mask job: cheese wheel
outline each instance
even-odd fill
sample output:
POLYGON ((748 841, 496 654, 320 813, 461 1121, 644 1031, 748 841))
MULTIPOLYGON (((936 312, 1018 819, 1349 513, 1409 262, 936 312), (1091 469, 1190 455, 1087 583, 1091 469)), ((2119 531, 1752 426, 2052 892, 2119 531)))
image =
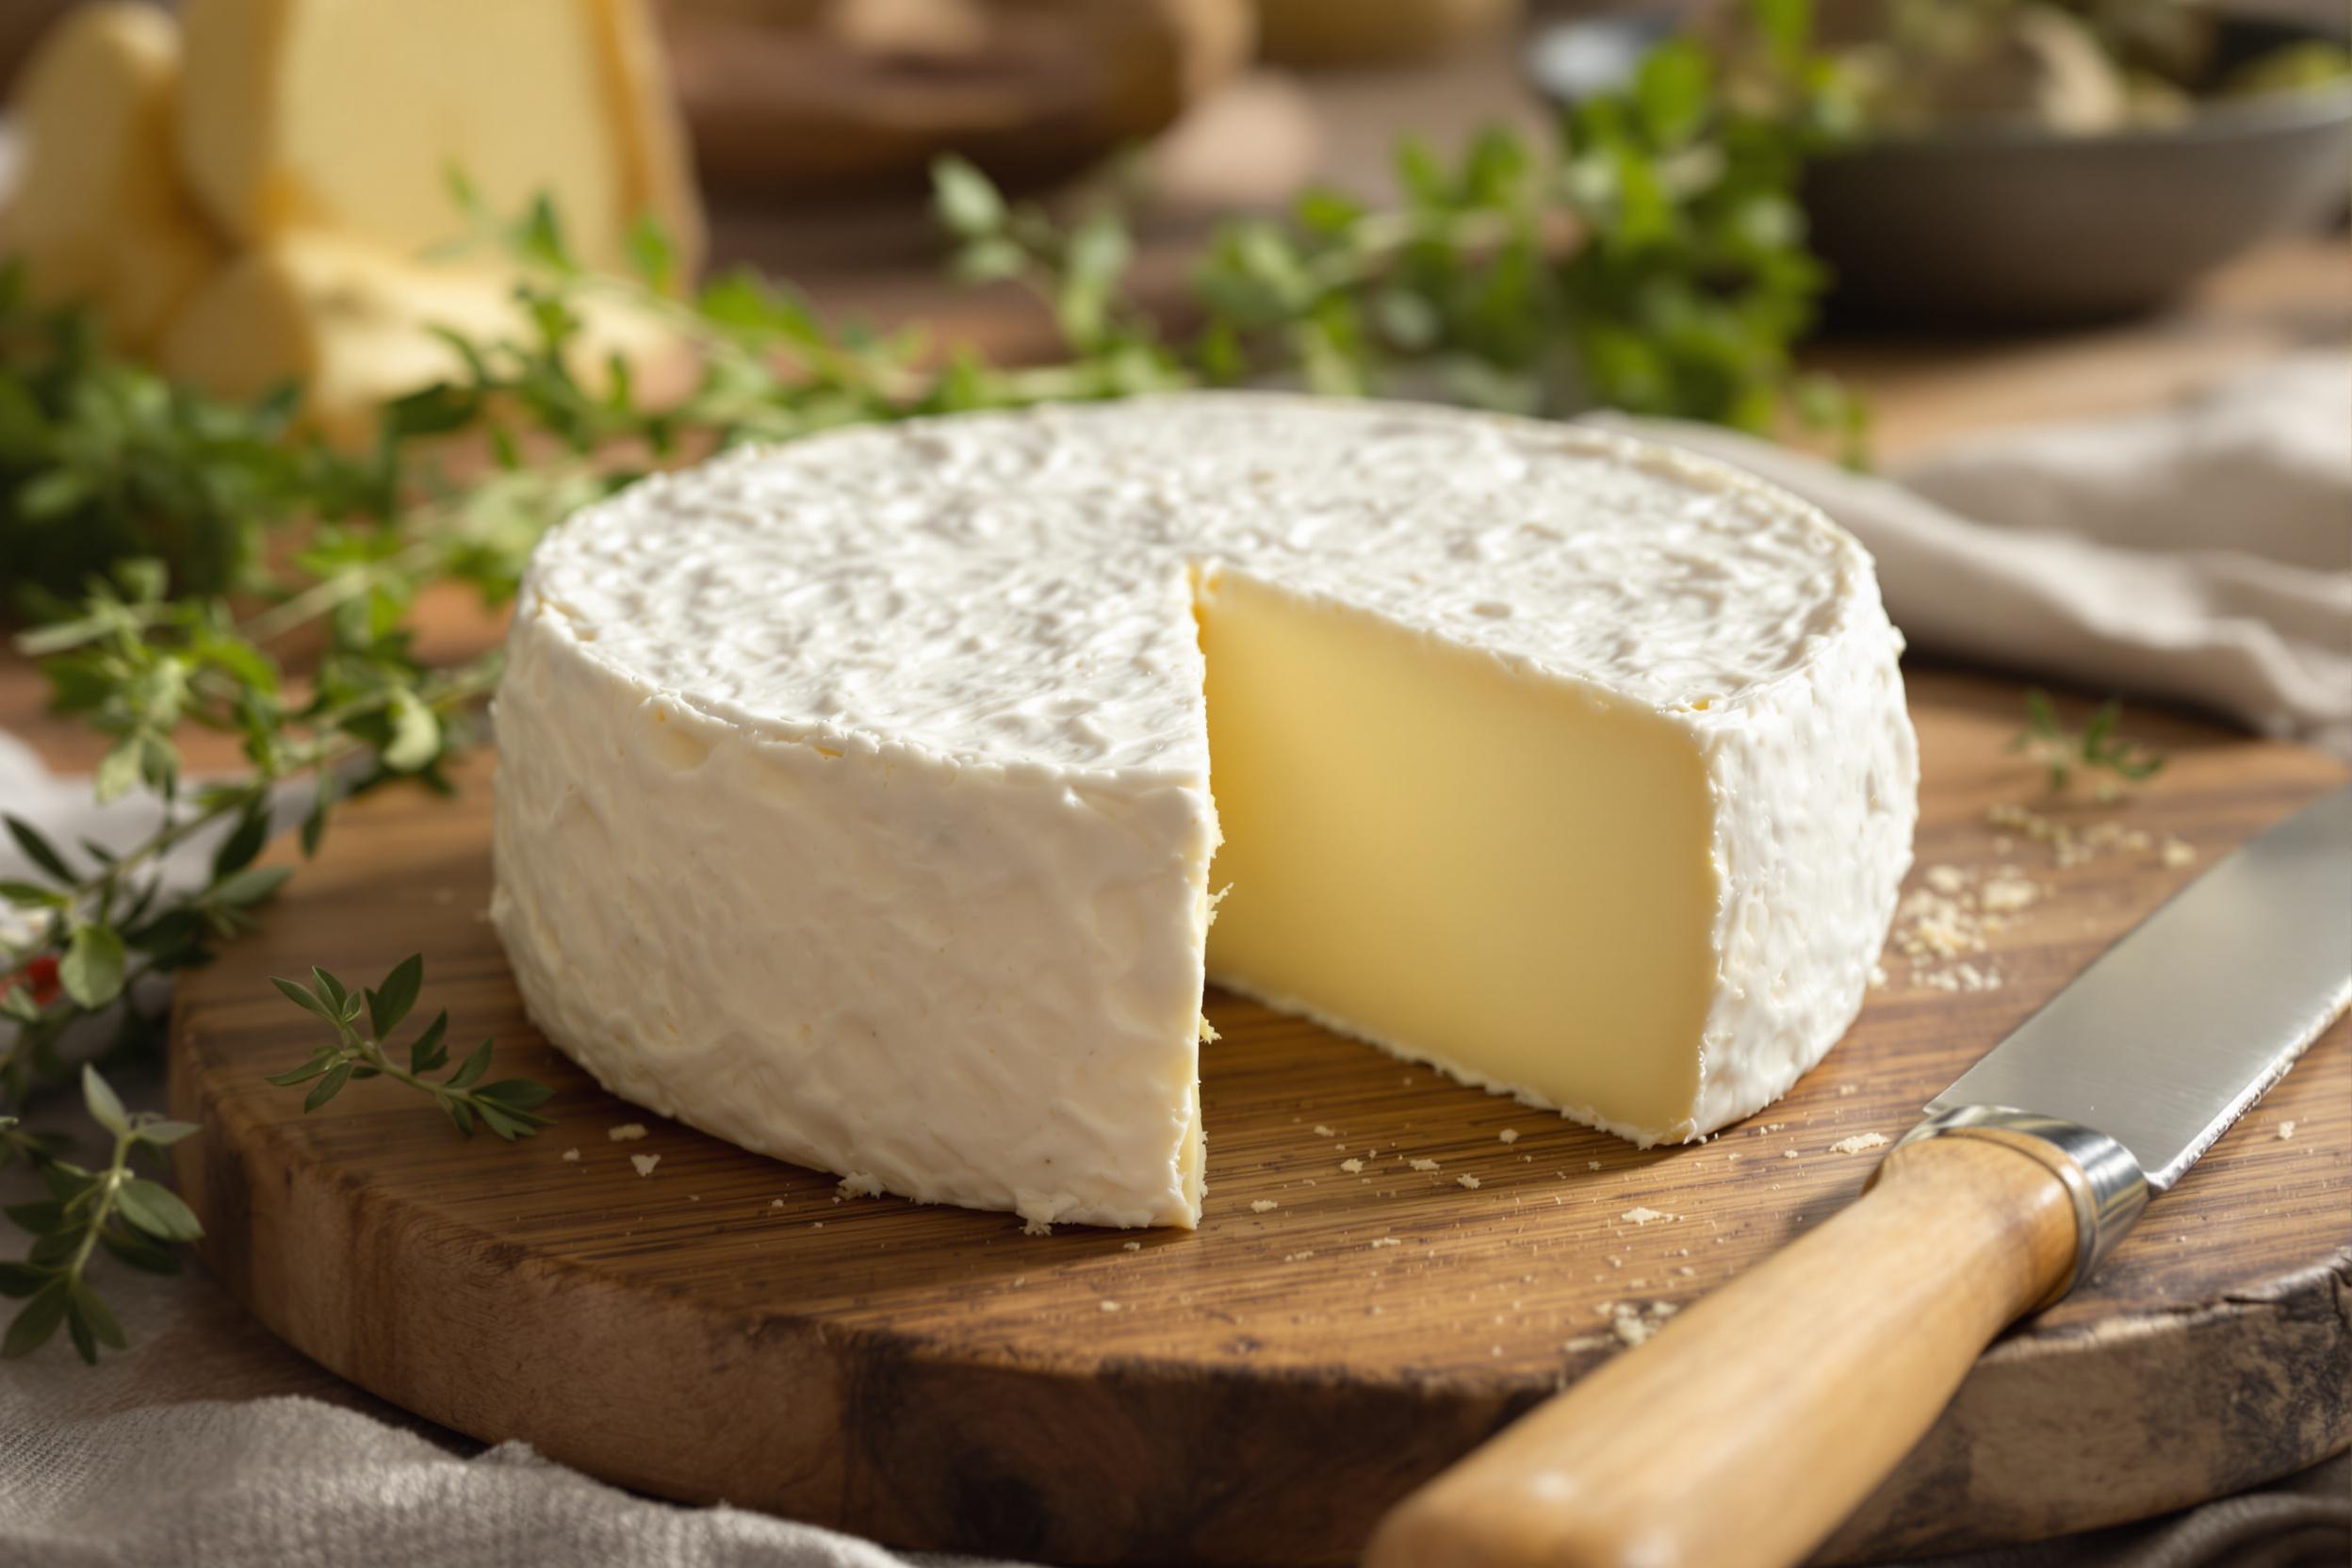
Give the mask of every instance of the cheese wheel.
POLYGON ((1214 981, 1473 1083, 1645 1143, 1698 1137, 1776 1099, 1839 1037, 1857 1010, 1910 855, 1918 766, 1890 628, 1865 552, 1808 505, 1712 464, 1591 431, 1436 408, 1244 395, 1201 395, 849 430, 647 481, 559 526, 540 547, 522 593, 498 699, 495 922, 538 1025, 614 1092, 745 1146, 916 1198, 1117 1226, 1195 1223, 1202 1182, 1198 1070, 1203 982, 1214 981))

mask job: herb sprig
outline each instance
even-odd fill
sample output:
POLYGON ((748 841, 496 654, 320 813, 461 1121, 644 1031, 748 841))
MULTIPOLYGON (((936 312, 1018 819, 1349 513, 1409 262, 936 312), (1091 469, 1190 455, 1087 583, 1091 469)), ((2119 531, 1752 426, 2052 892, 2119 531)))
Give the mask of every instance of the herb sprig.
POLYGON ((477 1121, 505 1141, 531 1135, 548 1119, 534 1114, 554 1093, 548 1086, 529 1079, 508 1079, 476 1086, 490 1064, 494 1042, 486 1037, 443 1080, 427 1077, 447 1065, 449 1015, 442 1011, 410 1042, 405 1069, 394 1063, 384 1042, 412 1011, 422 990, 422 955, 413 955, 393 969, 379 987, 353 992, 325 969, 313 968, 309 984, 276 976, 271 982, 286 998, 330 1025, 335 1038, 317 1048, 302 1065, 266 1080, 282 1087, 312 1084, 303 1102, 305 1111, 315 1110, 333 1100, 349 1083, 383 1076, 426 1094, 445 1112, 462 1135, 471 1136, 477 1121))
POLYGON ((2049 692, 2034 687, 2025 694, 2028 716, 2025 727, 2010 742, 2010 751, 2024 753, 2046 769, 2050 792, 2064 792, 2079 771, 2107 773, 2097 786, 2100 799, 2113 799, 2125 782, 2137 783, 2155 776, 2169 760, 2164 755, 2117 733, 2122 714, 2120 699, 2111 697, 2095 710, 2079 732, 2066 728, 2049 692))
POLYGON ((23 1263, 0 1263, 0 1296, 24 1299, 0 1341, 0 1359, 25 1356, 51 1339, 61 1325, 83 1361, 95 1364, 101 1345, 122 1349, 129 1343, 116 1316, 89 1282, 88 1267, 100 1248, 122 1264, 144 1272, 173 1275, 180 1267, 170 1247, 202 1237, 199 1218, 172 1189, 131 1169, 134 1153, 165 1149, 200 1131, 195 1125, 128 1111, 96 1069, 85 1066, 81 1079, 85 1106, 92 1121, 111 1137, 110 1158, 101 1169, 88 1169, 58 1157, 50 1146, 8 1128, 12 1149, 34 1161, 49 1192, 45 1200, 8 1206, 6 1217, 36 1238, 23 1263))

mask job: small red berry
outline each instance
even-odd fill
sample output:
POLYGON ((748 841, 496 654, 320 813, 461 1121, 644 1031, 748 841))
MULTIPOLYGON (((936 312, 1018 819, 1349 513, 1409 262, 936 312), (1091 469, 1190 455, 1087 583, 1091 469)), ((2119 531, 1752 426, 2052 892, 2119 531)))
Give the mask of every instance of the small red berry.
POLYGON ((54 956, 42 955, 30 960, 15 972, 0 977, 0 996, 22 985, 29 990, 31 999, 36 1004, 46 1007, 60 995, 57 960, 54 956))

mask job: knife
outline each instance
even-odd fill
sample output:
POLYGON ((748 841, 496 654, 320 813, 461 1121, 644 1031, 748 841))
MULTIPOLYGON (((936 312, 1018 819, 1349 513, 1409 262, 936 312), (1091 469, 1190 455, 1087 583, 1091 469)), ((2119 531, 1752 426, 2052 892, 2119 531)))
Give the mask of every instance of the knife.
POLYGON ((2062 1299, 2107 1256, 2152 1198, 2170 1188, 2352 1000, 2352 788, 2262 833, 2162 906, 1942 1093, 1873 1173, 1864 1196, 1813 1232, 1674 1318, 1642 1348, 1621 1354, 1405 1498, 1378 1526, 1364 1568, 1785 1568, 1811 1553, 1924 1434, 1985 1346, 2011 1321, 2062 1299))

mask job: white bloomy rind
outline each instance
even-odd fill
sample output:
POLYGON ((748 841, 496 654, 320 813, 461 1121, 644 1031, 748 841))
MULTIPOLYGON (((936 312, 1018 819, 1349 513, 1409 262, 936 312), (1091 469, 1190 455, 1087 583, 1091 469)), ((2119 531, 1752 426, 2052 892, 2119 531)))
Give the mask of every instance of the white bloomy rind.
POLYGON ((1851 1023, 1909 858, 1918 766, 1888 625, 1865 552, 1806 505, 1716 465, 1596 433, 1443 409, 1230 395, 988 415, 841 432, 646 481, 553 531, 523 586, 499 698, 494 917, 532 1018, 614 1093, 750 1148, 925 1200, 1015 1211, 1035 1221, 1191 1225, 1199 1217, 1198 1027, 1216 827, 1192 595, 1195 571, 1233 569, 1660 714, 1693 735, 1707 771, 1719 905, 1698 1092, 1684 1120, 1609 1129, 1642 1142, 1700 1135, 1777 1098, 1851 1023))

